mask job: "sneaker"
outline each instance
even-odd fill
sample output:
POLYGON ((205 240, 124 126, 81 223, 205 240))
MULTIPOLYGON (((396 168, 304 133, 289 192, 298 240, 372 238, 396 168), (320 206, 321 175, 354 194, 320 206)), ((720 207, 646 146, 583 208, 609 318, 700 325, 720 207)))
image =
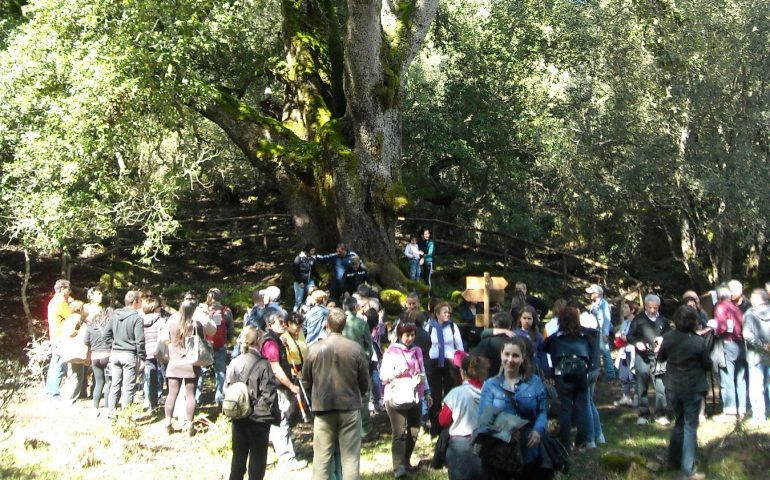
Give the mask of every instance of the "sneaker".
POLYGON ((683 480, 705 480, 706 478, 705 474, 701 473, 694 473, 690 475, 683 474, 680 478, 683 480))
POLYGON ((289 461, 279 465, 279 468, 290 471, 296 471, 300 470, 305 469, 308 465, 307 461, 301 460, 297 460, 296 458, 289 461))
POLYGON ((644 417, 639 417, 637 421, 636 420, 636 425, 645 425, 649 424, 649 420, 644 417))
POLYGON ((592 441, 588 442, 586 442, 585 447, 587 449, 596 449, 597 447, 596 442, 592 441))
POLYGON ((670 422, 667 417, 663 416, 662 416, 655 419, 655 423, 659 425, 665 426, 670 425, 670 422))
POLYGON ((606 440, 604 435, 603 433, 596 439, 596 443, 599 444, 606 444, 606 440))

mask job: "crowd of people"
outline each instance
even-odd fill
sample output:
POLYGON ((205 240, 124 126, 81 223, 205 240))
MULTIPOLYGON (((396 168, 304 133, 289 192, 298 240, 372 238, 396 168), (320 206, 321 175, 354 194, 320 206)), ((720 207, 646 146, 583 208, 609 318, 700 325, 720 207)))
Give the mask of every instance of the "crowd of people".
MULTIPOLYGON (((153 293, 128 290, 121 308, 105 307, 98 286, 87 290, 87 304, 72 299, 69 280, 57 280, 47 311, 53 352, 46 381, 46 394, 70 403, 90 394, 96 415, 111 418, 134 401, 134 392, 142 390, 145 409, 162 410, 167 432, 194 435, 193 421, 208 369, 213 371, 214 402, 221 407, 230 386, 240 381, 249 385, 250 414, 232 421, 231 479, 264 478, 269 444, 274 448, 280 470, 304 469, 308 463, 295 457, 291 425, 313 419, 313 479, 359 478, 361 444, 378 439, 371 416, 386 413, 392 429, 391 451, 394 478, 410 477, 420 467, 412 464, 413 449, 422 430, 436 440, 434 466, 446 466, 450 479, 549 478, 560 466, 551 449, 556 444, 569 454, 606 444, 594 398, 597 381, 620 382, 622 394, 615 406, 638 408, 638 424, 673 422, 667 462, 689 479, 703 478, 695 469, 698 424, 704 417, 709 372, 719 373, 722 410, 718 420, 765 422, 770 354, 770 307, 767 289, 755 289, 747 299, 738 280, 711 291, 713 312, 705 312, 695 292, 686 292, 671 321, 660 314, 661 300, 656 294, 645 295, 641 307, 628 298, 610 302, 599 284, 585 288, 586 304, 577 299, 558 299, 549 310, 542 301, 528 294, 524 282, 516 282, 511 306, 491 305, 491 325, 475 338, 454 319, 452 304, 431 297, 424 305, 416 292, 406 294, 402 314, 389 319, 376 289, 370 286, 361 258, 341 244, 332 255, 316 255, 314 246, 308 244, 294 261, 293 303, 283 304, 277 285, 255 291, 236 342, 235 319, 220 290, 211 288, 201 303, 192 292, 184 295, 175 311, 153 293), (199 367, 189 361, 191 338, 211 345, 212 363, 199 367), (328 263, 332 272, 326 289, 316 287, 315 262, 328 263), (548 418, 558 423, 557 435, 549 436, 548 418)), ((419 244, 414 236, 405 251, 414 280, 421 274, 430 285, 433 246, 427 229, 419 244)), ((467 312, 478 313, 483 305, 462 305, 467 312)))

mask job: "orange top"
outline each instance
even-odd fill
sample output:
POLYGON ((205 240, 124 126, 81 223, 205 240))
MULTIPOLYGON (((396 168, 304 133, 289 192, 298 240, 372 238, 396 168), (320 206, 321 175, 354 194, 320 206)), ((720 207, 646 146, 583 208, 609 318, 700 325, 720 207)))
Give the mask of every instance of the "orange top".
POLYGON ((57 293, 51 300, 48 305, 48 317, 49 333, 51 341, 55 341, 61 338, 63 331, 63 321, 72 314, 68 301, 61 293, 57 293))

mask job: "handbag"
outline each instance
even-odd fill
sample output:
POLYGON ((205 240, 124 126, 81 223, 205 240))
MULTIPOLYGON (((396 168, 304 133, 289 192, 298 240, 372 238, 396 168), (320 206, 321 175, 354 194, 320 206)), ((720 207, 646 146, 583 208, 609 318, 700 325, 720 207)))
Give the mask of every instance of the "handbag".
POLYGON ((82 324, 79 315, 73 315, 66 319, 64 328, 66 332, 71 332, 64 336, 58 343, 56 351, 63 363, 72 363, 89 364, 89 348, 85 341, 87 325, 82 324))
POLYGON ((418 386, 421 382, 421 375, 416 376, 402 377, 393 379, 388 383, 389 393, 389 400, 393 408, 398 409, 409 409, 415 407, 420 403, 418 386))
POLYGON ((541 438, 539 447, 541 458, 540 468, 564 473, 568 473, 570 462, 570 453, 562 443, 556 438, 546 432, 541 438))
MULTIPOLYGON (((422 374, 404 377, 394 378, 388 383, 389 395, 389 401, 393 408, 398 409, 409 409, 415 407, 420 403, 419 392, 419 386, 422 381, 422 374)), ((402 352, 405 360, 408 366, 408 359, 406 353, 402 352)), ((420 360, 414 356, 415 361, 419 364, 420 360)))
POLYGON ((184 356, 187 361, 194 366, 205 367, 212 365, 214 361, 213 356, 213 350, 206 340, 197 333, 197 322, 193 322, 193 334, 185 337, 185 351, 184 356))

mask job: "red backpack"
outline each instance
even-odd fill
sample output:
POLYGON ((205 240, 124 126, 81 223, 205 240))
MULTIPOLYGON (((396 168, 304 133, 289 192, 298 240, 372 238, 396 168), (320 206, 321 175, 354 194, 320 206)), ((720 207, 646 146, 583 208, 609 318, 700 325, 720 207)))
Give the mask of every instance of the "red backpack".
POLYGON ((217 331, 212 335, 206 336, 206 339, 212 342, 214 349, 219 349, 225 346, 227 339, 227 333, 228 335, 226 316, 229 312, 228 306, 220 305, 219 307, 212 310, 210 315, 215 324, 218 322, 217 331))

